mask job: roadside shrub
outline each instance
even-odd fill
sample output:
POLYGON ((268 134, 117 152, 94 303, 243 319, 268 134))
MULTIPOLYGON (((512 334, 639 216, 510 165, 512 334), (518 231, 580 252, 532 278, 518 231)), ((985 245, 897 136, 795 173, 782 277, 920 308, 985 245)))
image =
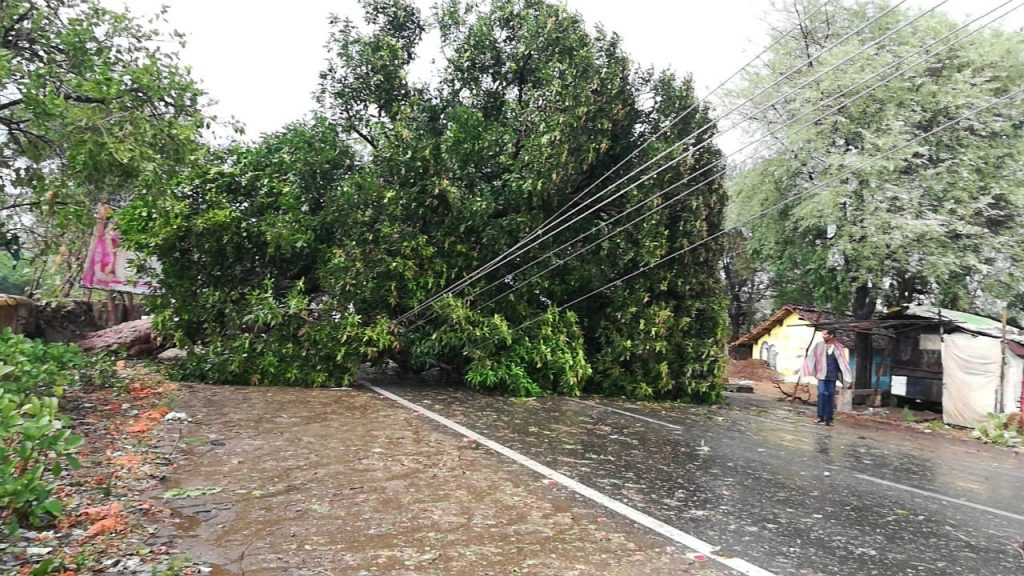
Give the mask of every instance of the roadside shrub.
POLYGON ((912 411, 907 407, 903 407, 901 413, 901 417, 904 422, 911 424, 916 423, 917 419, 913 411, 912 411))
POLYGON ((63 345, 48 345, 13 334, 9 329, 0 334, 0 521, 9 533, 23 526, 41 526, 61 514, 61 504, 50 496, 65 463, 77 468, 78 462, 71 454, 84 440, 66 429, 67 420, 58 413, 58 397, 62 395, 65 387, 77 380, 78 369, 86 365, 85 357, 77 348, 63 345))
POLYGON ((77 380, 78 370, 86 366, 86 358, 80 349, 72 345, 46 344, 15 334, 8 328, 0 332, 0 372, 6 372, 0 376, 4 392, 21 393, 28 392, 60 396, 64 387, 77 380))
POLYGON ((1021 446, 1024 441, 1024 421, 1020 413, 1002 414, 988 413, 986 421, 976 425, 975 429, 972 433, 973 437, 987 443, 1011 447, 1021 446))

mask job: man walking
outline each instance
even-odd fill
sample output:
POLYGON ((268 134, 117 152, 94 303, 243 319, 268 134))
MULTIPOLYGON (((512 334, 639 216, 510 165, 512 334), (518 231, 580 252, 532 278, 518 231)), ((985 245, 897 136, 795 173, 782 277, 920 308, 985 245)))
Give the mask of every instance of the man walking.
POLYGON ((834 330, 827 329, 822 332, 822 339, 813 346, 803 365, 802 375, 812 376, 818 380, 817 423, 825 423, 828 427, 832 425, 835 406, 835 392, 837 380, 841 380, 848 389, 852 384, 852 374, 846 354, 846 349, 835 337, 834 330))

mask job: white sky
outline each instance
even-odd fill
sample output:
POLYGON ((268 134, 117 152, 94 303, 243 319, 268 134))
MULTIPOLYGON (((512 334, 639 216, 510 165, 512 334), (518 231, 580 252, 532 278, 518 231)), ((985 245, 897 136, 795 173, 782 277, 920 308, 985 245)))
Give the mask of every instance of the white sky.
MULTIPOLYGON (((356 0, 134 0, 103 0, 104 4, 117 9, 127 6, 136 15, 150 15, 166 4, 171 26, 187 34, 189 45, 181 54, 185 63, 192 66, 194 75, 217 102, 211 112, 222 118, 234 117, 246 125, 247 137, 278 129, 287 122, 299 119, 313 108, 312 96, 327 53, 325 46, 328 34, 327 15, 333 12, 359 21, 361 13, 356 0)), ((747 62, 767 44, 763 19, 771 0, 565 0, 568 7, 581 13, 590 24, 600 22, 623 37, 626 51, 639 63, 693 74, 701 97, 747 62)), ((1001 0, 951 0, 942 8, 960 19, 968 14, 980 14, 999 4, 1001 0)), ((1016 29, 1024 25, 1024 10, 1019 10, 1004 22, 1016 29)), ((937 0, 909 0, 909 5, 930 6, 937 0)), ((415 0, 426 11, 434 0, 415 0)))

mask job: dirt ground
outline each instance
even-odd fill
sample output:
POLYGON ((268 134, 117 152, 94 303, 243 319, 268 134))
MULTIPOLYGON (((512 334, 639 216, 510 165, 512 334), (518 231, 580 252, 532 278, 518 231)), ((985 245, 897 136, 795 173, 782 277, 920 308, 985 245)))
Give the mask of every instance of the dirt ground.
POLYGON ((214 567, 213 574, 278 575, 487 575, 510 574, 591 575, 719 575, 710 562, 692 560, 664 539, 587 501, 494 453, 469 442, 414 413, 368 391, 356 389, 344 391, 186 386, 175 409, 187 414, 191 422, 163 430, 188 448, 161 490, 178 488, 208 495, 169 501, 182 521, 167 530, 183 552, 214 567))
POLYGON ((813 403, 817 401, 817 392, 814 386, 801 385, 797 387, 794 383, 784 382, 782 375, 768 368, 764 361, 754 359, 738 361, 730 359, 727 368, 727 377, 730 382, 743 381, 748 381, 753 388, 756 395, 783 400, 788 398, 781 390, 785 390, 790 395, 794 394, 807 401, 813 403))

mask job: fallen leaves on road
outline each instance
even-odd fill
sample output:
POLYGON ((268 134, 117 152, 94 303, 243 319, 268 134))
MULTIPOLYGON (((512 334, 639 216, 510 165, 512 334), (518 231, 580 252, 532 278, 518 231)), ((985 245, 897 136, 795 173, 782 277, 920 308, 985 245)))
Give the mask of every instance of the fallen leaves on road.
POLYGON ((132 469, 139 467, 142 463, 144 458, 142 454, 128 454, 116 458, 111 462, 114 464, 125 468, 132 469))
POLYGON ((118 515, 106 518, 95 523, 86 531, 86 536, 98 536, 105 535, 112 532, 124 531, 128 526, 127 522, 120 514, 118 515))
POLYGON ((100 507, 93 507, 82 510, 79 514, 82 519, 88 522, 95 522, 119 515, 122 511, 122 505, 116 502, 100 507))
POLYGON ((222 491, 222 488, 218 487, 194 487, 190 488, 176 488, 166 491, 160 496, 165 499, 178 499, 191 498, 209 495, 216 494, 222 491))
POLYGON ((162 406, 146 412, 140 415, 126 431, 129 433, 145 433, 151 431, 170 410, 167 406, 162 406))

